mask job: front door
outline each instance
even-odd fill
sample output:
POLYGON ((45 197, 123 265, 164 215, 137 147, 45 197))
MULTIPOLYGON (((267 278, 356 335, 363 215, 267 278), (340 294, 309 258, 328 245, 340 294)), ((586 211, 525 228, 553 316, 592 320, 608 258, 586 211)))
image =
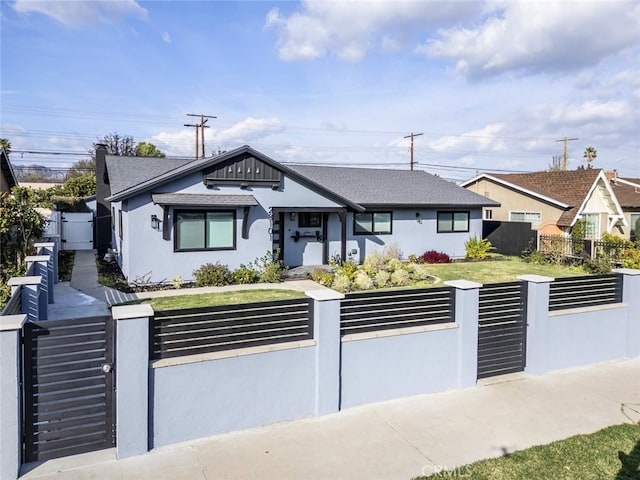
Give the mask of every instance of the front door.
POLYGON ((290 212, 284 214, 284 222, 281 231, 284 236, 284 261, 287 266, 293 267, 303 265, 323 265, 325 258, 325 232, 323 224, 326 220, 322 212, 290 212))

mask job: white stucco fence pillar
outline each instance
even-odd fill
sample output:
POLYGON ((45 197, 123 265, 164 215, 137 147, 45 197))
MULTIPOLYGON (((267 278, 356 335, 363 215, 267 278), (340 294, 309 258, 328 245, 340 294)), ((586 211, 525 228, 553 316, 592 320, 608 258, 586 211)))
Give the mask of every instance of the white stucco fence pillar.
POLYGON ((341 293, 328 289, 305 291, 306 295, 313 299, 314 333, 314 338, 316 342, 315 401, 315 416, 337 412, 340 407, 340 351, 341 347, 340 330, 340 301, 345 297, 341 293))
POLYGON ((38 275, 37 276, 11 277, 7 283, 11 288, 11 293, 13 296, 17 289, 21 289, 22 308, 21 312, 27 315, 27 320, 34 322, 40 320, 46 319, 46 303, 45 306, 45 313, 41 312, 40 295, 40 285, 42 281, 42 277, 38 275))
POLYGON ((116 360, 115 364, 116 386, 116 407, 117 429, 116 443, 118 459, 125 458, 147 452, 149 443, 149 323, 154 314, 153 308, 149 305, 141 305, 119 306, 113 307, 112 312, 113 319, 116 323, 116 360))
POLYGON ((444 281, 444 284, 455 288, 455 320, 458 325, 458 373, 458 387, 463 388, 471 387, 476 384, 477 378, 478 344, 479 300, 479 290, 482 284, 466 280, 444 281))
POLYGON ((533 374, 543 374, 548 371, 546 350, 548 346, 549 300, 550 285, 554 278, 537 275, 521 275, 517 279, 527 282, 527 310, 526 319, 527 323, 526 352, 526 363, 525 372, 533 374))
POLYGON ((627 322, 627 356, 632 358, 640 355, 640 270, 636 269, 620 268, 622 269, 615 269, 614 272, 623 276, 623 294, 622 299, 623 303, 627 305, 628 311, 627 322))
MULTIPOLYGON (((53 281, 52 284, 58 284, 58 250, 56 242, 39 242, 34 244, 34 246, 37 250, 43 254, 49 255, 50 257, 49 267, 51 271, 53 281)), ((53 303, 53 293, 50 293, 50 303, 53 303)), ((51 292, 53 292, 53 288, 51 285, 51 292)))
POLYGON ((20 396, 20 364, 21 358, 20 337, 23 326, 27 319, 25 314, 6 316, 0 316, 0 478, 9 480, 18 479, 21 461, 21 419, 20 396))
POLYGON ((43 279, 40 284, 40 295, 39 299, 40 305, 40 320, 47 320, 47 305, 53 303, 49 296, 53 291, 53 282, 52 280, 53 272, 49 270, 50 255, 37 255, 35 256, 28 256, 24 258, 27 266, 28 271, 32 264, 34 265, 34 274, 39 276, 43 279))

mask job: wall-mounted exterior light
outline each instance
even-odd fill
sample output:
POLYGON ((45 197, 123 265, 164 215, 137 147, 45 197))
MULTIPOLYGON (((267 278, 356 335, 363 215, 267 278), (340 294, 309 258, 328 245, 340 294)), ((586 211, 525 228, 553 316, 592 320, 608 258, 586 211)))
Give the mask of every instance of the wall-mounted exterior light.
POLYGON ((158 217, 154 214, 152 215, 151 216, 151 225, 152 229, 157 230, 159 230, 160 225, 160 221, 158 217))
POLYGON ((421 214, 420 212, 416 212, 415 217, 416 215, 416 220, 418 223, 422 223, 422 219, 421 214))

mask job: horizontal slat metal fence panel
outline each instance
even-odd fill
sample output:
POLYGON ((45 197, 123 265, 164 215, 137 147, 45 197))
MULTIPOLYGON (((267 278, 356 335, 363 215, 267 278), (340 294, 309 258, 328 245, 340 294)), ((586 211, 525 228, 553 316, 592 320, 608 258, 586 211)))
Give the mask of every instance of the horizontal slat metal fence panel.
POLYGON ((622 302, 622 276, 615 274, 605 275, 559 278, 550 283, 549 311, 555 311, 565 309, 578 308, 611 304, 622 302))
POLYGON ((526 282, 510 282, 508 283, 488 284, 479 289, 478 359, 477 378, 483 378, 517 372, 524 370, 526 354, 526 317, 525 313, 526 297, 526 282))
POLYGON ((14 315, 22 313, 22 288, 17 288, 15 292, 11 297, 0 314, 1 315, 14 315))
POLYGON ((455 292, 453 288, 447 287, 435 288, 363 292, 347 294, 341 304, 341 335, 383 330, 412 327, 451 322, 455 320, 455 292))
POLYGON ((313 338, 313 322, 312 301, 306 298, 266 302, 164 311, 156 311, 154 320, 150 323, 150 358, 157 359, 214 352, 219 351, 310 339, 313 338))
POLYGON ((26 324, 24 334, 24 359, 25 461, 30 462, 72 455, 115 446, 115 432, 113 410, 113 374, 103 370, 103 364, 111 364, 113 348, 113 324, 110 316, 91 318, 41 321, 26 324))

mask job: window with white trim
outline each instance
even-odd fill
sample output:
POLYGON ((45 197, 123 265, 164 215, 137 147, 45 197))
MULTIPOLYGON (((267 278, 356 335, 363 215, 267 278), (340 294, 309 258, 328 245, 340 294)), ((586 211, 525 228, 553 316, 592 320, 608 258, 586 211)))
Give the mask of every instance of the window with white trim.
POLYGON ((531 223, 532 227, 536 227, 540 225, 541 221, 541 212, 529 212, 523 211, 519 212, 514 210, 514 212, 510 212, 509 217, 509 221, 516 222, 526 222, 531 223))
POLYGON ((596 238, 596 239, 600 237, 600 215, 597 213, 590 214, 583 214, 582 216, 585 223, 585 238, 596 238))

